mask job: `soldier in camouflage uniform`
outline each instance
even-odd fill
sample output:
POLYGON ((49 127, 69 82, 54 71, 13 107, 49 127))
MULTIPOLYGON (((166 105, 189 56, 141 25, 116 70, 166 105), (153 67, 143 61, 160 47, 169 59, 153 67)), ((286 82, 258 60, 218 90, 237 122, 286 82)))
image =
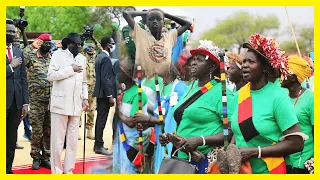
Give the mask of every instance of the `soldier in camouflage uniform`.
POLYGON ((42 36, 46 35, 44 34, 42 35, 41 35, 37 38, 35 39, 33 43, 25 47, 23 51, 24 51, 25 54, 34 53, 36 53, 38 49, 39 49, 43 42, 44 41, 40 40, 44 38, 42 36))
POLYGON ((51 48, 51 34, 43 34, 40 36, 43 43, 38 50, 33 49, 30 51, 26 50, 24 53, 26 64, 27 69, 28 67, 28 85, 30 104, 30 123, 33 131, 31 139, 31 150, 30 154, 33 159, 32 169, 37 170, 42 166, 46 168, 51 169, 50 157, 50 143, 51 125, 51 121, 49 109, 49 104, 51 83, 47 79, 47 75, 51 57, 49 52, 51 48))
MULTIPOLYGON (((84 52, 84 54, 87 60, 86 67, 87 74, 86 72, 88 88, 88 94, 89 110, 87 114, 87 118, 86 127, 88 131, 87 132, 87 138, 93 140, 94 140, 94 136, 92 130, 92 129, 94 125, 94 118, 96 107, 96 102, 94 97, 91 97, 94 89, 96 77, 95 79, 95 57, 96 59, 95 47, 91 45, 89 45, 84 52)), ((80 117, 80 127, 82 123, 82 117, 80 117)), ((81 139, 80 137, 79 135, 79 139, 81 139)))

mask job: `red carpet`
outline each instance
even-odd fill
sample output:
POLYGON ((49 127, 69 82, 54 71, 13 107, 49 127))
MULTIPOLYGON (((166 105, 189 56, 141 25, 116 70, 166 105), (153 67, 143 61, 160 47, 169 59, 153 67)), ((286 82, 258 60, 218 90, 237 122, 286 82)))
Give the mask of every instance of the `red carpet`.
MULTIPOLYGON (((100 156, 98 157, 94 157, 86 158, 85 161, 85 174, 107 174, 111 173, 112 167, 112 157, 104 156, 100 156)), ((31 164, 26 165, 16 166, 12 168, 14 174, 51 174, 51 170, 42 167, 38 170, 32 170, 31 168, 31 164)), ((73 171, 74 174, 83 174, 83 159, 82 158, 77 160, 75 165, 75 169, 73 171)))

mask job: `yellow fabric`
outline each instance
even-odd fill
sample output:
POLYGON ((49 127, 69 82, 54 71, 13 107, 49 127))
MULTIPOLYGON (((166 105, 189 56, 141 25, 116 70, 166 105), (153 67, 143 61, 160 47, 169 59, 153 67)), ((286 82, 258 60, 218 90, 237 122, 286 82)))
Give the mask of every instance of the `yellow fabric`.
POLYGON ((289 67, 289 71, 296 75, 299 82, 300 83, 302 83, 306 78, 310 76, 311 72, 311 69, 309 63, 305 60, 299 56, 293 55, 295 56, 289 56, 288 63, 289 67))
POLYGON ((284 162, 284 158, 282 157, 264 157, 266 158, 262 158, 262 159, 267 165, 269 171, 271 171, 276 168, 281 164, 284 162))
POLYGON ((120 136, 120 141, 123 142, 126 140, 125 136, 126 135, 122 134, 120 136))
POLYGON ((245 86, 240 89, 238 100, 238 104, 240 104, 249 97, 251 96, 250 93, 250 83, 247 83, 245 86))

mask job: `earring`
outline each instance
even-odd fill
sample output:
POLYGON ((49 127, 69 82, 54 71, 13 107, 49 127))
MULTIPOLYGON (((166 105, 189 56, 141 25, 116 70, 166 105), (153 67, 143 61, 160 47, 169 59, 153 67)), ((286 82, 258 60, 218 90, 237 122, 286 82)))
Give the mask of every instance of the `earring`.
POLYGON ((212 78, 212 72, 210 70, 210 81, 212 78))

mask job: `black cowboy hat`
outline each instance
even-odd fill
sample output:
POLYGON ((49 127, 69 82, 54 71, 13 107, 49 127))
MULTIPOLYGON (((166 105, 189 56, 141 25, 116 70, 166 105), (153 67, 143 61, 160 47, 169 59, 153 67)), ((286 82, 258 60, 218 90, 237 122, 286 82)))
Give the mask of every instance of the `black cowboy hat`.
POLYGON ((245 44, 244 42, 243 46, 242 44, 243 48, 246 48, 252 51, 253 51, 259 55, 265 60, 268 62, 269 62, 269 58, 261 52, 254 48, 251 44, 246 42, 245 44))
POLYGON ((69 33, 67 37, 62 40, 62 44, 65 45, 66 45, 72 42, 74 43, 81 44, 82 42, 80 37, 81 36, 76 33, 72 32, 73 33, 69 33))

